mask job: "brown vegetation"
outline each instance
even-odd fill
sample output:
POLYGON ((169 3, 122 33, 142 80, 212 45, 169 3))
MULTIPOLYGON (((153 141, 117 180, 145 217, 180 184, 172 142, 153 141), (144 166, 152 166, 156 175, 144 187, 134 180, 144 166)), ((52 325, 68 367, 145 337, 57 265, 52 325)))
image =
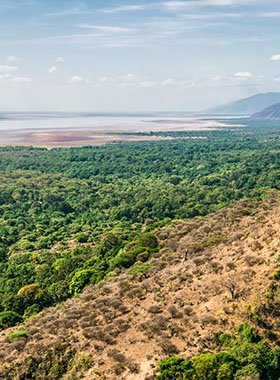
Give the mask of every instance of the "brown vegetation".
POLYGON ((167 356, 180 353, 186 356, 215 349, 214 333, 218 331, 232 331, 242 322, 246 321, 254 324, 259 332, 275 342, 279 341, 279 324, 275 323, 279 315, 269 313, 271 303, 280 303, 277 276, 276 272, 280 262, 280 201, 273 199, 261 203, 243 202, 206 217, 174 222, 169 226, 160 229, 157 233, 161 248, 160 252, 150 260, 151 269, 145 276, 122 273, 111 277, 104 283, 86 288, 81 295, 58 306, 44 311, 24 324, 2 332, 0 339, 1 350, 0 355, 0 379, 10 380, 30 378, 37 379, 93 379, 125 379, 129 380, 152 379, 154 371, 159 361, 167 356), (187 260, 182 261, 186 248, 188 252, 187 260))

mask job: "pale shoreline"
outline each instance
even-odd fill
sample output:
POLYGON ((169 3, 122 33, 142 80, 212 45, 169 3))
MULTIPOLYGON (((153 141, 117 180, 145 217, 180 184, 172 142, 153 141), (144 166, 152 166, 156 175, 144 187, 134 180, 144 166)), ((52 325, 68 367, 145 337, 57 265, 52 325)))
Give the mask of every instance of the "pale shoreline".
POLYGON ((134 123, 123 125, 114 124, 105 126, 102 125, 91 128, 86 128, 64 127, 59 129, 43 128, 36 128, 12 130, 1 130, 0 142, 0 146, 30 146, 51 148, 54 147, 91 146, 98 146, 123 141, 146 141, 169 140, 175 139, 172 137, 168 137, 148 135, 142 135, 138 133, 163 132, 174 132, 178 131, 195 132, 217 130, 235 127, 241 127, 241 125, 231 125, 215 120, 209 120, 189 119, 181 120, 159 119, 141 123, 134 123))

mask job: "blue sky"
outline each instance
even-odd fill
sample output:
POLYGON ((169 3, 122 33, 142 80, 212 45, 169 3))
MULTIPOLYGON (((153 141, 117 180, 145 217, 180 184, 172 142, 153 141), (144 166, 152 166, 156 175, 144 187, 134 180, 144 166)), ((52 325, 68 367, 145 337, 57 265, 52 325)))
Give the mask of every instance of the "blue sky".
POLYGON ((0 110, 112 111, 163 111, 180 110, 187 111, 203 109, 238 98, 265 91, 280 91, 280 0, 266 2, 259 0, 207 0, 163 1, 93 0, 89 1, 25 0, 0 0, 0 110))

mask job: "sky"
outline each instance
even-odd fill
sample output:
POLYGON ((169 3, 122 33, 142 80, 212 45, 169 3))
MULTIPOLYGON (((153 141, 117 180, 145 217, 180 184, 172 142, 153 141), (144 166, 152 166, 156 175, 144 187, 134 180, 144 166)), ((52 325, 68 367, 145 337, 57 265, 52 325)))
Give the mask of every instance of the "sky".
POLYGON ((159 0, 83 0, 0 0, 0 111, 72 111, 113 112, 184 111, 197 111, 260 92, 280 91, 280 0, 187 0, 183 1, 159 0))

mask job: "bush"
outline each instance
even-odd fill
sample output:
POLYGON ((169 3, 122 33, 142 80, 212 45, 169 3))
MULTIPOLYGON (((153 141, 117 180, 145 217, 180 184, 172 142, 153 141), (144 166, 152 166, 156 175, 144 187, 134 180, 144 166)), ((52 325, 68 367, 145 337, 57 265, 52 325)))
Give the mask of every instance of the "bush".
POLYGON ((140 274, 144 274, 148 273, 150 269, 150 265, 147 263, 136 262, 131 268, 130 267, 129 273, 134 276, 140 274))
POLYGON ((81 292, 85 285, 89 284, 93 273, 91 269, 86 269, 82 270, 78 270, 73 276, 69 286, 69 290, 72 295, 76 295, 81 292))
POLYGON ((279 380, 280 366, 280 349, 271 349, 258 335, 249 325, 244 324, 239 327, 237 336, 225 340, 229 347, 228 352, 221 352, 216 354, 208 353, 199 355, 189 359, 185 359, 172 357, 161 362, 159 369, 159 373, 156 378, 158 380, 235 380, 279 380))
POLYGON ((259 380, 260 378, 259 373, 257 368, 254 364, 250 364, 237 371, 234 379, 237 380, 259 380))
POLYGON ((158 380, 221 380, 233 380, 233 375, 237 367, 235 359, 227 353, 213 354, 208 353, 199 355, 191 359, 183 359, 174 357, 163 361, 160 365, 160 374, 155 378, 158 380))
POLYGON ((150 255, 158 249, 158 242, 156 237, 151 233, 144 233, 137 238, 126 245, 125 247, 121 249, 113 260, 111 265, 112 269, 116 268, 128 268, 132 266, 137 260, 144 261, 148 259, 150 255))
POLYGON ((15 325, 21 322, 22 322, 22 318, 18 313, 11 311, 3 311, 5 312, 0 312, 0 329, 4 329, 15 325))
POLYGON ((84 243, 88 242, 89 237, 88 234, 84 233, 85 232, 80 232, 80 233, 76 235, 75 240, 79 243, 84 243))
POLYGON ((22 329, 15 331, 9 333, 8 335, 8 339, 12 342, 14 342, 28 337, 28 334, 26 330, 22 329))
POLYGON ((183 380, 185 375, 187 374, 192 375, 193 371, 191 364, 189 360, 184 360, 183 358, 175 357, 171 357, 162 361, 160 364, 160 374, 155 378, 158 380, 183 380))
POLYGON ((275 280, 280 280, 280 268, 279 268, 274 272, 273 277, 275 280))
POLYGON ((152 249, 154 249, 158 247, 158 242, 156 236, 151 233, 145 233, 141 235, 138 240, 140 246, 145 247, 152 249))
POLYGON ((238 334, 243 341, 243 342, 256 343, 260 341, 261 339, 259 335, 257 333, 255 329, 254 329, 249 325, 245 323, 243 324, 241 324, 238 329, 238 334))

